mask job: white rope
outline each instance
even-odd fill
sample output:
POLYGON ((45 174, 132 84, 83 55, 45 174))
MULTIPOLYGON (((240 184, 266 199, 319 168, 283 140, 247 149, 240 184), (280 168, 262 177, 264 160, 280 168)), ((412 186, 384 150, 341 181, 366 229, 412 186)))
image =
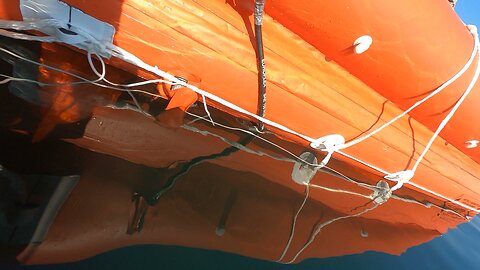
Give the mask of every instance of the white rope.
MULTIPOLYGON (((22 60, 29 63, 33 64, 53 70, 60 73, 63 73, 78 79, 82 81, 66 83, 69 84, 79 84, 90 83, 96 86, 109 89, 125 92, 127 92, 127 90, 123 88, 108 86, 94 81, 96 80, 90 80, 81 76, 61 69, 29 59, 15 53, 0 46, 0 51, 1 51, 22 60)), ((162 96, 147 91, 136 89, 129 89, 128 91, 136 92, 145 94, 150 96, 157 97, 162 97, 162 96)), ((31 83, 35 83, 41 86, 53 86, 66 85, 64 84, 47 84, 40 82, 35 81, 31 83)), ((25 81, 26 79, 17 78, 13 80, 21 80, 25 81)))
POLYGON ((340 189, 336 189, 330 188, 323 186, 315 184, 310 184, 311 187, 320 189, 328 191, 334 193, 342 193, 356 196, 371 200, 372 198, 372 196, 370 195, 366 195, 359 193, 351 191, 340 189))
MULTIPOLYGON (((87 33, 82 32, 81 29, 75 29, 77 33, 81 35, 91 42, 91 46, 95 47, 96 51, 101 50, 107 51, 116 57, 144 69, 168 80, 169 81, 158 80, 172 84, 178 84, 188 88, 199 94, 212 100, 222 105, 261 121, 266 124, 299 137, 311 143, 317 142, 316 140, 306 135, 294 131, 289 128, 248 111, 213 94, 207 92, 187 83, 183 82, 172 75, 155 67, 148 65, 140 59, 132 54, 112 44, 101 44, 87 33)), ((91 83, 100 87, 113 89, 121 91, 131 91, 138 92, 157 97, 161 96, 149 92, 140 90, 127 90, 119 88, 114 88, 89 80, 77 75, 61 70, 54 68, 51 69, 67 74, 84 81, 91 83)), ((28 62, 38 64, 45 67, 52 68, 49 66, 27 59, 1 48, 0 49, 1 50, 28 62)), ((361 163, 381 172, 386 172, 382 170, 362 161, 361 163)), ((341 154, 354 160, 359 161, 361 160, 341 152, 341 154)), ((50 26, 58 27, 58 22, 52 22, 50 26)), ((478 37, 475 35, 475 44, 478 44, 478 37)), ((457 203, 456 201, 448 199, 453 203, 457 203)), ((477 46, 474 46, 474 51, 477 50, 477 46)), ((475 213, 480 211, 475 209, 475 213)), ((23 22, 14 22, 17 23, 25 23, 23 22)), ((53 43, 53 40, 48 41, 53 43)))
MULTIPOLYGON (((3 74, 0 74, 0 76, 5 77, 5 80, 0 81, 0 84, 4 84, 13 81, 17 81, 34 83, 40 86, 60 86, 90 83, 94 82, 87 79, 81 81, 64 83, 50 84, 28 79, 21 78, 17 78, 3 74)), ((239 131, 252 135, 268 143, 292 156, 296 159, 310 166, 318 166, 320 165, 311 163, 301 158, 288 150, 254 133, 244 129, 230 127, 219 123, 215 124, 227 129, 239 131)), ((414 183, 409 183, 412 185, 427 192, 432 194, 465 208, 478 213, 479 211, 464 204, 458 202, 414 183)), ((376 187, 358 182, 339 172, 327 166, 324 167, 334 172, 350 182, 369 189, 373 189, 376 187)), ((122 84, 113 83, 111 84, 125 87, 133 87, 153 83, 156 81, 166 82, 162 80, 152 80, 129 84, 122 84)), ((188 112, 186 113, 196 118, 188 124, 201 120, 211 122, 204 117, 188 112)), ((68 74, 67 71, 63 70, 37 62, 32 61, 35 64, 68 74)), ((315 188, 320 188, 334 192, 340 192, 347 193, 347 191, 341 191, 327 188, 312 184, 310 185, 315 188)), ((30 63, 30 60, 0 48, 3 51, 30 63)), ((125 91, 127 90, 104 85, 102 87, 118 91, 125 91)), ((261 155, 280 160, 285 160, 262 152, 261 155)), ((432 204, 436 207, 446 211, 452 212, 460 216, 457 212, 432 204)), ((416 203, 429 207, 428 206, 415 200, 416 203)), ((246 152, 252 153, 255 151, 251 150, 246 152)), ((143 91, 137 90, 130 90, 133 91, 138 91, 143 93, 143 91)), ((287 160, 285 161, 296 162, 293 160, 287 160)), ((392 198, 396 199, 395 195, 392 195, 392 198)), ((147 92, 143 94, 152 94, 147 92)), ((102 75, 103 73, 103 67, 102 69, 102 75)), ((157 97, 159 95, 153 95, 157 97)), ((75 77, 82 77, 78 76, 74 76, 75 77)), ((69 74, 73 76, 73 74, 69 74)))
MULTIPOLYGON (((299 215, 303 209, 309 197, 309 187, 317 188, 332 192, 343 193, 353 195, 372 200, 372 194, 370 196, 350 191, 339 189, 334 189, 325 187, 320 185, 312 184, 305 184, 305 195, 304 199, 294 215, 289 237, 282 253, 277 262, 282 262, 287 253, 290 248, 292 242, 295 235, 295 230, 299 215)), ((315 237, 319 233, 322 228, 336 221, 347 218, 361 215, 378 207, 378 205, 376 205, 371 208, 359 213, 352 215, 337 218, 324 223, 324 224, 317 228, 316 232, 313 237, 300 252, 300 253, 313 242, 315 237)), ((224 128, 236 130, 256 136, 263 140, 267 139, 265 139, 245 129, 235 128, 216 123, 216 125, 224 128)), ((427 207, 426 205, 421 203, 414 200, 410 200, 395 196, 395 199, 403 200, 405 202, 418 204, 427 207)), ((360 186, 369 188, 369 185, 361 185, 364 183, 358 183, 351 179, 332 169, 332 170, 360 186)), ((203 120, 209 122, 206 117, 202 117, 192 113, 186 112, 190 115, 196 117, 195 121, 198 120, 203 120)), ((289 153, 294 156, 299 160, 307 164, 319 166, 318 164, 312 164, 293 154, 293 153, 289 153)), ((229 141, 219 135, 213 134, 209 132, 207 133, 216 137, 221 137, 223 141, 228 143, 229 141)), ((460 216, 461 215, 452 210, 446 209, 450 211, 460 216)), ((298 252, 293 261, 287 263, 292 263, 297 257, 299 254, 298 252)), ((267 140, 268 144, 269 143, 275 145, 274 143, 267 140)), ((241 149, 248 152, 252 151, 247 150, 243 148, 241 149)), ((274 159, 281 160, 276 158, 274 159)), ((237 145, 231 144, 235 146, 237 145)), ((280 148, 284 150, 286 149, 280 148)), ((270 155, 267 156, 271 157, 270 155)))
MULTIPOLYGON (((461 97, 439 125, 422 152, 411 170, 407 170, 386 174, 385 178, 397 182, 397 184, 391 188, 391 192, 401 188, 413 178, 419 165, 437 137, 450 120, 469 94, 477 82, 480 72, 480 53, 477 62, 477 64, 474 75, 467 88, 461 97)), ((368 138, 377 133, 408 113, 412 110, 420 105, 440 92, 452 83, 456 81, 470 67, 478 52, 479 41, 478 40, 478 35, 475 27, 469 27, 469 30, 474 38, 474 45, 471 56, 461 70, 458 72, 451 78, 430 94, 390 121, 373 131, 364 136, 345 144, 335 147, 338 149, 344 149, 354 145, 368 138)), ((365 163, 361 163, 371 168, 375 166, 365 163)))
POLYGON ((190 89, 198 94, 216 102, 226 107, 248 116, 256 119, 266 124, 283 131, 299 137, 311 143, 316 140, 308 136, 295 131, 285 126, 250 112, 238 106, 215 95, 200 89, 197 87, 189 84, 164 71, 152 66, 147 64, 137 57, 130 53, 114 45, 110 45, 110 49, 112 50, 112 55, 127 62, 135 65, 139 67, 171 81, 176 84, 178 84, 190 89))
MULTIPOLYGON (((98 77, 94 82, 104 81, 105 82, 111 85, 117 86, 121 86, 118 84, 114 83, 110 81, 105 78, 106 74, 105 69, 105 63, 103 59, 96 53, 88 51, 87 54, 87 59, 90 66, 92 70, 98 77), (95 55, 101 64, 103 72, 102 73, 98 72, 98 71, 95 66, 92 59, 92 55, 95 55)), ((151 117, 149 114, 144 111, 137 99, 129 89, 126 89, 126 91, 132 99, 135 104, 135 105, 139 110, 141 112, 147 117, 151 117)))
POLYGON ((471 55, 468 60, 462 68, 453 76, 448 80, 441 85, 434 91, 422 99, 418 101, 413 105, 403 112, 384 124, 378 128, 370 132, 363 136, 339 146, 338 147, 339 150, 347 148, 357 144, 371 137, 406 115, 413 110, 442 91, 454 82, 466 72, 471 65, 473 61, 478 50, 478 38, 474 35, 474 44, 471 55))
POLYGON ((373 165, 353 156, 346 153, 340 150, 336 150, 335 152, 350 159, 355 161, 372 169, 385 175, 392 174, 387 171, 373 165))
POLYGON ((303 201, 299 208, 297 210, 294 216, 288 240, 281 255, 279 259, 277 259, 277 262, 281 262, 285 256, 290 246, 295 234, 295 230, 298 217, 300 213, 303 209, 309 197, 309 184, 305 184, 305 196, 303 201))
MULTIPOLYGON (((182 128, 194 132, 199 133, 205 136, 209 135, 219 139, 230 145, 238 148, 248 153, 253 154, 259 156, 265 156, 267 157, 278 161, 294 163, 296 162, 295 160, 290 158, 272 155, 262 151, 256 150, 253 149, 245 146, 235 141, 230 140, 222 136, 206 130, 201 130, 197 128, 190 125, 190 124, 194 123, 195 119, 194 121, 190 121, 189 123, 182 125, 182 128)), ((198 117, 196 120, 200 120, 198 117)), ((205 119, 207 122, 208 120, 205 119)))
POLYGON ((204 109, 206 113, 208 118, 210 121, 213 127, 214 125, 215 127, 215 123, 212 118, 208 108, 206 100, 205 95, 202 95, 204 109))
POLYGON ((59 83, 45 83, 35 80, 28 79, 22 78, 14 77, 4 74, 0 74, 0 77, 3 77, 7 79, 2 80, 2 84, 4 84, 13 81, 22 82, 26 82, 36 84, 40 86, 50 87, 59 86, 73 85, 82 84, 86 84, 89 82, 80 81, 75 82, 59 83))
MULTIPOLYGON (((239 128, 230 127, 216 122, 216 125, 230 130, 238 131, 246 133, 251 135, 281 150, 290 155, 296 159, 310 166, 315 167, 320 165, 314 164, 307 161, 296 155, 290 151, 281 146, 270 141, 248 130, 239 128)), ((465 208, 476 213, 480 213, 480 210, 476 209, 452 199, 424 187, 418 184, 411 182, 406 183, 418 188, 426 192, 441 198, 447 201, 458 206, 465 208)), ((352 183, 356 181, 327 166, 324 167, 327 168, 342 176, 346 179, 350 179, 352 183)), ((187 111, 186 113, 199 119, 208 122, 210 121, 205 118, 187 111)), ((356 160, 364 165, 364 162, 349 155, 341 151, 336 151, 341 154, 356 160)), ((358 183, 359 186, 370 188, 370 189, 375 188, 374 186, 363 184, 365 183, 358 183)), ((376 168, 386 175, 391 174, 391 173, 384 171, 380 169, 376 168)), ((367 167, 368 165, 366 162, 365 164, 367 167)))
POLYGON ((439 209, 442 211, 448 212, 456 215, 463 218, 464 219, 468 220, 469 219, 465 216, 451 209, 445 208, 430 202, 424 203, 414 199, 411 199, 398 196, 394 194, 392 194, 391 197, 393 199, 408 203, 416 204, 426 207, 424 208, 429 208, 434 207, 439 209))
POLYGON ((102 71, 105 67, 105 64, 103 58, 101 57, 96 53, 91 52, 87 52, 87 59, 90 66, 92 70, 99 78, 94 81, 104 81, 111 85, 115 86, 128 88, 141 86, 149 84, 160 83, 164 83, 172 85, 175 84, 171 82, 166 80, 160 79, 156 79, 143 81, 134 83, 126 84, 121 84, 112 82, 106 79, 104 75, 97 70, 94 64, 92 59, 92 55, 95 55, 101 64, 102 66, 102 71))
POLYGON ((419 157, 416 161, 412 169, 398 172, 385 176, 386 179, 392 180, 396 180, 397 184, 390 190, 394 191, 400 189, 404 184, 409 182, 413 177, 419 165, 430 148, 435 140, 443 129, 448 123, 451 119, 455 113, 465 100, 475 85, 479 77, 480 73, 480 53, 479 55, 474 75, 467 88, 461 97, 447 115, 442 121, 439 125, 422 152, 419 157))
POLYGON ((290 261, 289 261, 284 264, 290 264, 296 261, 298 257, 302 252, 312 244, 316 237, 320 232, 322 229, 329 225, 333 223, 341 220, 360 216, 371 211, 375 209, 380 205, 378 204, 374 204, 373 206, 362 211, 358 213, 334 218, 318 225, 309 239, 290 261))
POLYGON ((350 183, 358 185, 360 187, 362 187, 371 190, 371 191, 379 189, 376 187, 378 186, 368 184, 355 180, 336 170, 330 167, 326 166, 323 167, 326 168, 333 173, 331 173, 331 175, 343 178, 345 180, 350 183))
MULTIPOLYGON (((281 146, 260 136, 253 132, 249 130, 240 128, 232 127, 216 122, 215 121, 215 125, 230 130, 242 132, 246 134, 248 134, 273 146, 277 148, 290 155, 296 159, 310 166, 317 167, 319 166, 319 164, 315 164, 302 159, 302 158, 298 156, 292 152, 281 146)), ((194 117, 199 120, 204 120, 202 121, 210 122, 210 120, 203 117, 187 111, 185 113, 194 117)))
MULTIPOLYGON (((405 202, 409 203, 413 203, 421 205, 427 208, 434 207, 447 212, 452 213, 466 220, 466 217, 453 210, 445 208, 429 202, 427 203, 423 203, 416 200, 400 197, 392 194, 391 198, 405 202)), ((235 128, 216 123, 216 125, 225 128, 244 132, 250 134, 259 138, 277 147, 295 157, 299 160, 311 166, 319 166, 316 164, 312 164, 296 155, 281 147, 247 130, 243 129, 235 128)), ((290 247, 299 213, 303 208, 307 195, 304 201, 295 215, 294 220, 288 242, 281 256, 276 262, 281 262, 289 248, 290 247)), ((362 197, 368 199, 372 199, 372 196, 369 196, 358 193, 345 190, 337 189, 333 189, 318 185, 313 184, 309 184, 308 186, 322 189, 333 192, 345 193, 362 197)), ((335 170, 325 166, 327 168, 339 174, 346 179, 360 186, 372 189, 373 186, 366 185, 355 181, 335 170)), ((187 113, 197 118, 194 120, 199 120, 210 121, 203 117, 199 116, 192 113, 187 113)), ((453 200, 439 194, 433 192, 433 194, 443 198, 448 201, 455 202, 453 200)), ((473 211, 478 212, 477 210, 470 207, 461 203, 458 204, 465 208, 469 209, 473 211)), ((422 187, 413 183, 411 184, 421 188, 425 191, 430 192, 429 190, 422 187)), ((367 209, 368 211, 372 210, 376 208, 374 205, 373 209, 367 209)), ((349 216, 339 218, 341 219, 349 217, 349 216)), ((364 213, 359 213, 358 216, 362 214, 364 213)), ((294 260, 288 263, 290 263, 297 259, 296 258, 294 260)), ((334 221, 330 222, 333 223, 334 221)))
MULTIPOLYGON (((296 158, 294 159, 283 157, 276 156, 260 151, 251 149, 236 142, 228 139, 220 135, 211 132, 206 130, 201 130, 189 125, 198 121, 203 120, 207 122, 211 122, 204 116, 202 117, 192 113, 186 112, 190 115, 195 117, 195 119, 186 124, 182 126, 183 128, 193 132, 199 133, 203 135, 209 135, 217 138, 248 153, 254 154, 260 156, 265 156, 271 158, 275 160, 293 163, 297 162, 296 160, 313 167, 320 168, 319 164, 315 164, 308 161, 290 152, 286 153, 296 158)), ((323 166, 328 170, 321 170, 321 173, 325 173, 340 178, 357 186, 362 187, 371 191, 378 189, 376 186, 371 185, 354 180, 334 169, 327 166, 323 166)), ((310 184, 310 187, 318 188, 334 192, 344 193, 361 196, 367 198, 371 198, 371 196, 367 196, 362 194, 339 189, 333 189, 318 185, 314 184, 310 184)), ((215 122, 215 125, 227 129, 231 129, 243 132, 249 134, 251 132, 245 129, 235 128, 228 126, 215 122)), ((278 145, 274 143, 267 139, 262 139, 283 151, 285 150, 278 145)))
POLYGON ((105 81, 108 82, 105 78, 106 74, 106 68, 105 63, 101 57, 98 54, 90 52, 87 52, 87 59, 90 66, 92 70, 98 77, 96 80, 92 81, 93 82, 105 81), (102 72, 100 73, 96 68, 93 62, 92 58, 92 54, 95 55, 101 64, 102 72))
MULTIPOLYGON (((463 95, 461 97, 450 111, 448 114, 440 124, 423 151, 419 157, 414 165, 412 170, 415 172, 423 158, 430 148, 434 141, 438 136, 439 134, 448 123, 455 113, 465 100, 475 85, 478 80, 480 73, 480 54, 478 54, 476 70, 474 76, 463 95)), ((477 41, 479 38, 474 39, 477 41)))
POLYGON ((480 213, 480 210, 477 209, 465 204, 460 202, 456 200, 451 199, 443 195, 431 190, 424 187, 418 184, 411 182, 410 182, 406 184, 408 184, 413 186, 421 190, 426 192, 443 199, 450 202, 451 203, 456 204, 456 205, 469 210, 476 213, 480 213))

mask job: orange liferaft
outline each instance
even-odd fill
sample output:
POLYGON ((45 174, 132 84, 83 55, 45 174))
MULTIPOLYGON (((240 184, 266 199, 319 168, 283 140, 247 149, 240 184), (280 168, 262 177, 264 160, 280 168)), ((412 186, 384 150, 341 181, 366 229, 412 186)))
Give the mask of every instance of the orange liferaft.
MULTIPOLYGON (((263 28, 268 85, 266 118, 313 138, 339 133, 349 140, 354 139, 393 118, 456 74, 466 63, 473 50, 474 39, 446 1, 334 1, 322 2, 282 0, 267 2, 263 28), (354 54, 353 42, 362 35, 369 35, 373 41, 371 47, 363 54, 354 54)), ((134 54, 147 63, 176 75, 193 78, 195 86, 254 113, 258 110, 257 69, 253 36, 253 1, 187 0, 122 0, 87 1, 69 0, 65 2, 106 23, 115 26, 114 44, 134 54)), ((221 149, 213 142, 209 144, 195 143, 198 138, 184 144, 176 130, 158 130, 156 124, 136 119, 137 128, 124 124, 131 116, 106 112, 102 106, 117 99, 119 95, 94 88, 102 97, 80 108, 67 106, 85 98, 73 93, 71 88, 51 98, 54 105, 45 113, 42 124, 35 132, 37 141, 45 138, 55 125, 93 115, 119 127, 106 133, 93 125, 100 120, 91 120, 83 139, 69 140, 80 146, 126 159, 132 162, 159 168, 168 167, 173 161, 186 159, 221 149), (130 142, 132 137, 146 140, 138 144, 130 142)), ((480 152, 465 147, 465 141, 480 138, 480 127, 474 124, 478 109, 474 102, 480 95, 478 83, 428 152, 411 182, 416 186, 406 184, 397 194, 415 197, 425 196, 452 206, 466 215, 474 215, 479 209, 480 152), (447 199, 466 205, 468 209, 453 204, 447 199)), ((467 72, 452 85, 411 113, 365 141, 344 150, 347 154, 388 172, 396 172, 409 169, 421 153, 437 127, 471 82, 477 61, 476 57, 467 72)), ((258 177, 300 193, 304 190, 288 177, 291 168, 282 167, 281 162, 259 158, 253 162, 249 154, 243 152, 213 163, 228 169, 223 176, 230 170, 254 174, 258 177)), ((397 202, 387 210, 377 209, 374 217, 378 221, 393 224, 408 220, 427 230, 442 233, 464 220, 433 224, 436 212, 415 213, 397 202)), ((374 184, 386 175, 344 156, 335 154, 330 165, 347 175, 374 184)), ((60 66, 66 62, 86 60, 79 51, 56 44, 44 44, 41 48, 42 61, 60 66)), ((128 73, 147 79, 158 77, 120 59, 113 58, 108 61, 112 81, 128 73)), ((309 146, 306 140, 267 125, 279 141, 292 147, 297 153, 309 146)), ((22 20, 18 1, 0 0, 0 19, 22 20)), ((323 202, 336 211, 344 212, 351 208, 353 201, 335 207, 335 196, 327 196, 319 191, 312 191, 309 197, 318 202, 323 202)), ((177 96, 172 107, 186 110, 200 96, 188 92, 177 96)), ((207 104, 234 117, 253 119, 215 102, 207 100, 207 104)), ((235 249, 233 242, 227 247, 212 245, 205 246, 256 256, 245 249, 235 249)), ((41 72, 39 80, 51 82, 66 80, 60 76, 48 78, 41 72)), ((89 74, 88 65, 79 65, 70 68, 84 74, 89 74)), ((256 257, 271 259, 278 251, 267 250, 256 257)), ((165 99, 174 99, 166 91, 157 91, 165 99)), ((216 127, 214 131, 228 137, 233 135, 216 127)), ((201 246, 201 239, 188 245, 182 237, 184 245, 201 246)), ((173 127, 184 119, 176 114, 173 127)), ((307 256, 330 256, 320 251, 307 256)), ((127 245, 122 239, 115 246, 127 245)), ((256 143, 257 148, 272 148, 256 143)), ((73 255, 65 256, 72 260, 77 258, 73 255)), ((109 249, 104 246, 95 252, 109 249)), ((316 176, 314 182, 325 176, 316 176)), ((422 237, 431 237, 430 231, 422 237)))

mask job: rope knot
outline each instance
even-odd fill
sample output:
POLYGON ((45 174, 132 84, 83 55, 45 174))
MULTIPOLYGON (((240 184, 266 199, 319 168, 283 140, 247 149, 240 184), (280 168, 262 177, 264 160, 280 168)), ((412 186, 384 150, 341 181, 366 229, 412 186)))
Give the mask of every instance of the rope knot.
POLYGON ((414 175, 414 171, 412 170, 404 170, 406 171, 401 171, 397 172, 384 176, 385 179, 397 182, 397 183, 393 188, 392 186, 391 191, 394 191, 401 188, 404 184, 409 182, 413 177, 414 175))
POLYGON ((316 149, 327 152, 327 154, 325 158, 319 163, 320 167, 327 165, 333 153, 334 152, 339 149, 339 146, 343 145, 345 142, 344 136, 336 134, 331 134, 333 135, 328 135, 317 139, 311 142, 310 146, 315 149, 316 149))

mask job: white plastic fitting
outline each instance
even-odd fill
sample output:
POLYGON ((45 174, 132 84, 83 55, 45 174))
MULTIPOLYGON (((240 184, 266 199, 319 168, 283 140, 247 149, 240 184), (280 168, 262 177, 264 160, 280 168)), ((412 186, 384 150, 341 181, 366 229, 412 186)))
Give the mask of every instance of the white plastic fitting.
MULTIPOLYGON (((292 172, 291 176, 293 181, 298 184, 303 185, 304 185, 308 184, 316 173, 318 168, 300 161, 296 162, 295 163, 292 172)), ((303 152, 299 157, 309 163, 312 164, 316 165, 317 163, 317 159, 313 153, 307 152, 303 152)))
POLYGON ((355 54, 361 54, 367 51, 370 47, 373 41, 372 37, 368 35, 364 35, 356 39, 353 44, 355 54))
POLYGON ((469 149, 475 148, 478 147, 478 146, 480 142, 479 140, 469 140, 465 142, 465 147, 469 149))
POLYGON ((376 204, 380 205, 388 201, 392 194, 391 190, 387 182, 383 180, 380 180, 376 185, 377 189, 374 190, 371 196, 372 196, 373 200, 376 204))

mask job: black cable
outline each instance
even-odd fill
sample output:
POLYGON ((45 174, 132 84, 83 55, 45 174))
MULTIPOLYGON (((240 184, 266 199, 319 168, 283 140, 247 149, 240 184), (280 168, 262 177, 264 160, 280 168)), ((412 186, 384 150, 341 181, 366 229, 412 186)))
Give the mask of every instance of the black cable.
MULTIPOLYGON (((263 43, 262 30, 262 24, 265 0, 256 0, 255 3, 254 15, 255 23, 255 32, 256 48, 256 52, 258 71, 259 97, 258 108, 259 108, 258 113, 259 116, 264 117, 265 115, 267 98, 266 93, 266 69, 265 64, 263 43)), ((259 121, 258 125, 258 129, 261 133, 264 129, 264 123, 261 121, 259 121)))
MULTIPOLYGON (((262 24, 265 0, 256 0, 254 12, 255 26, 256 51, 258 70, 259 95, 258 114, 259 116, 264 117, 266 109, 266 71, 264 55, 262 32, 262 24)), ((143 196, 145 200, 149 205, 153 205, 157 203, 161 196, 172 188, 180 177, 186 174, 195 166, 206 161, 212 160, 228 156, 238 151, 240 149, 235 146, 231 146, 221 151, 221 152, 205 156, 201 156, 194 158, 185 164, 178 173, 169 178, 162 188, 157 192, 150 196, 143 196)), ((253 136, 249 136, 237 142, 242 145, 245 146, 253 140, 253 136)), ((263 122, 259 120, 258 127, 258 131, 263 132, 265 127, 263 122)))
MULTIPOLYGON (((171 176, 159 191, 151 196, 144 196, 145 200, 149 205, 153 205, 157 203, 161 196, 172 188, 175 184, 179 178, 186 174, 195 166, 206 161, 217 159, 221 157, 225 157, 237 152, 240 148, 233 146, 224 149, 223 151, 209 155, 196 157, 184 164, 180 171, 175 174, 176 175, 171 176)), ((237 142, 241 145, 245 146, 253 140, 253 136, 249 136, 237 142)))

